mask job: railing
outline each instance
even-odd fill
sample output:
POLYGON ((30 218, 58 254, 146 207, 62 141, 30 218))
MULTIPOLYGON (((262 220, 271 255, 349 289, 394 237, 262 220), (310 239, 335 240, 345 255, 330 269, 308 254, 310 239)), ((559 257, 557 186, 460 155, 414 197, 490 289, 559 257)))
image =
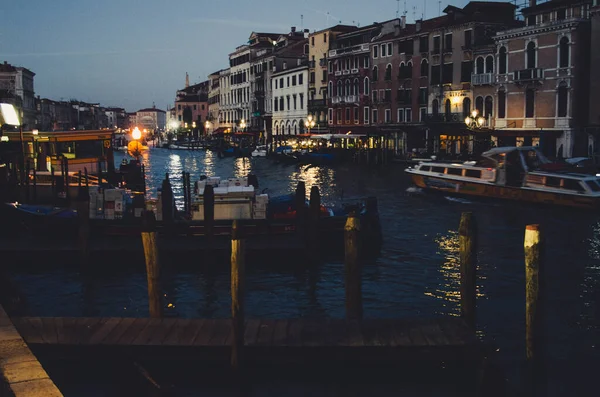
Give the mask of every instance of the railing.
POLYGON ((472 74, 471 77, 471 84, 474 85, 491 85, 495 82, 494 79, 494 74, 492 73, 482 73, 478 74, 472 74))
POLYGON ((359 69, 358 68, 355 68, 351 69, 350 73, 353 74, 355 74, 359 72, 359 69))
POLYGON ((325 99, 316 99, 314 100, 309 100, 308 103, 308 107, 311 108, 319 108, 326 107, 326 103, 325 99))
POLYGON ((345 96, 336 96, 331 98, 333 104, 344 103, 358 103, 359 99, 358 95, 349 95, 345 96))
POLYGON ((462 113, 439 113, 435 114, 427 114, 425 122, 459 122, 464 123, 464 117, 462 113))
POLYGON ((315 68, 316 62, 317 61, 312 60, 310 61, 309 62, 309 68, 315 68))
POLYGON ((343 75, 348 75, 350 74, 350 70, 346 69, 347 70, 343 70, 343 75))
POLYGON ((342 75, 342 71, 338 71, 340 70, 336 71, 335 71, 334 75, 336 76, 340 76, 342 75))
POLYGON ((522 82, 539 80, 543 79, 543 69, 539 68, 529 68, 531 69, 517 70, 514 73, 514 80, 522 82))
POLYGON ((327 67, 327 59, 325 58, 321 58, 319 61, 319 65, 322 67, 327 67))
POLYGON ((350 47, 331 50, 328 53, 328 57, 331 58, 347 54, 357 53, 368 52, 370 51, 369 44, 360 44, 362 45, 358 45, 350 47))

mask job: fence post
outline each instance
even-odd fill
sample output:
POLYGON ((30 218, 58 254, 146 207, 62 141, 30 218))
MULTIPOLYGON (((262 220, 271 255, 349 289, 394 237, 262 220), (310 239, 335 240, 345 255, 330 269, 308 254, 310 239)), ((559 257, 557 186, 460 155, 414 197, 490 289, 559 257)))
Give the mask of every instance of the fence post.
POLYGON ((360 220, 353 211, 348 217, 344 229, 345 251, 345 285, 346 307, 346 318, 350 320, 362 320, 362 302, 361 279, 360 252, 360 220))
POLYGON ((462 212, 459 230, 460 268, 460 303, 461 315, 469 327, 476 329, 476 276, 477 260, 476 256, 477 246, 476 223, 475 218, 471 212, 462 212))
POLYGON ((160 318, 163 314, 162 295, 160 283, 160 267, 159 254, 156 237, 156 220, 153 211, 145 211, 142 212, 142 230, 141 234, 144 251, 147 276, 149 304, 150 317, 156 318, 160 318))
POLYGON ((245 242, 241 222, 235 219, 232 226, 231 257, 231 278, 232 324, 233 336, 231 348, 231 365, 234 370, 239 369, 241 360, 241 354, 244 344, 244 303, 245 261, 245 242))

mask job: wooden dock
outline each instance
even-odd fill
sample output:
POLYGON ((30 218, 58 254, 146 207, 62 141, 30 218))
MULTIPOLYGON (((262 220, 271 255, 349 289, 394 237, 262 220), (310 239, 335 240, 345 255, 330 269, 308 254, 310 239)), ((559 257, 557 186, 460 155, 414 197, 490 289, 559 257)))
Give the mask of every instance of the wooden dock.
MULTIPOLYGON (((463 320, 457 317, 441 317, 425 319, 384 319, 356 321, 337 319, 283 319, 279 320, 249 319, 245 321, 244 344, 247 351, 260 355, 275 351, 282 353, 289 359, 296 354, 304 360, 309 352, 315 353, 315 358, 323 358, 324 351, 339 353, 336 357, 347 355, 361 360, 373 354, 379 359, 383 356, 389 355, 391 359, 401 361, 405 359, 438 360, 453 360, 460 356, 473 359, 480 358, 484 347, 463 320)), ((114 348, 152 348, 153 353, 160 353, 161 348, 186 348, 174 351, 197 354, 209 348, 221 348, 223 357, 227 359, 233 336, 232 319, 124 318, 82 318, 22 317, 12 320, 27 343, 33 346, 91 347, 114 348)))
POLYGON ((0 374, 2 379, 0 381, 0 395, 10 395, 16 397, 62 397, 62 394, 50 378, 46 372, 18 332, 2 307, 0 305, 0 374))

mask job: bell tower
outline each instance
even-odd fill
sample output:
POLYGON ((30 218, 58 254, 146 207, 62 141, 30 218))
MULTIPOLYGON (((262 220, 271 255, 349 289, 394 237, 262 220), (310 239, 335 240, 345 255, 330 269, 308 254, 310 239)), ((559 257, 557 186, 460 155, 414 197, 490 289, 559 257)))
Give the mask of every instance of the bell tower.
POLYGON ((187 72, 186 71, 186 76, 185 87, 188 88, 189 86, 189 76, 187 72))

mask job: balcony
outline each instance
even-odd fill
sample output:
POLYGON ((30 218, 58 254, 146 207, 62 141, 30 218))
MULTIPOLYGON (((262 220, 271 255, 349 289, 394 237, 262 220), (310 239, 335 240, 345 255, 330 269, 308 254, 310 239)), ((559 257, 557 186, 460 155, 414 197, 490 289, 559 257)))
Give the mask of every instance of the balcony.
POLYGON ((492 73, 482 73, 478 74, 472 74, 471 77, 471 84, 475 86, 484 85, 491 85, 495 83, 494 74, 492 73))
POLYGON ((308 103, 308 108, 310 109, 314 109, 325 108, 327 105, 325 99, 316 99, 314 100, 309 100, 308 103))
POLYGON ((439 113, 435 114, 427 114, 425 121, 435 123, 460 123, 464 124, 464 115, 461 113, 439 113))
POLYGON ((312 60, 310 61, 309 62, 309 68, 315 68, 316 61, 312 60))
POLYGON ((325 58, 321 58, 319 61, 319 66, 323 67, 327 67, 327 59, 325 58))
POLYGON ((334 75, 336 76, 340 76, 342 75, 342 71, 338 70, 336 71, 335 71, 334 75))
POLYGON ((350 47, 331 50, 328 53, 328 57, 331 58, 349 54, 354 54, 368 52, 370 51, 370 47, 369 44, 362 44, 350 47))
POLYGON ((343 70, 343 75, 348 75, 350 74, 350 70, 346 69, 347 70, 343 70))
POLYGON ((358 68, 354 68, 350 70, 350 73, 352 74, 356 74, 360 71, 359 70, 358 68))
POLYGON ((333 104, 348 103, 358 103, 359 99, 358 95, 349 95, 345 96, 336 96, 331 98, 333 104))
POLYGON ((538 81, 543 79, 543 69, 537 68, 528 68, 530 69, 518 70, 514 71, 514 82, 527 82, 538 81))

